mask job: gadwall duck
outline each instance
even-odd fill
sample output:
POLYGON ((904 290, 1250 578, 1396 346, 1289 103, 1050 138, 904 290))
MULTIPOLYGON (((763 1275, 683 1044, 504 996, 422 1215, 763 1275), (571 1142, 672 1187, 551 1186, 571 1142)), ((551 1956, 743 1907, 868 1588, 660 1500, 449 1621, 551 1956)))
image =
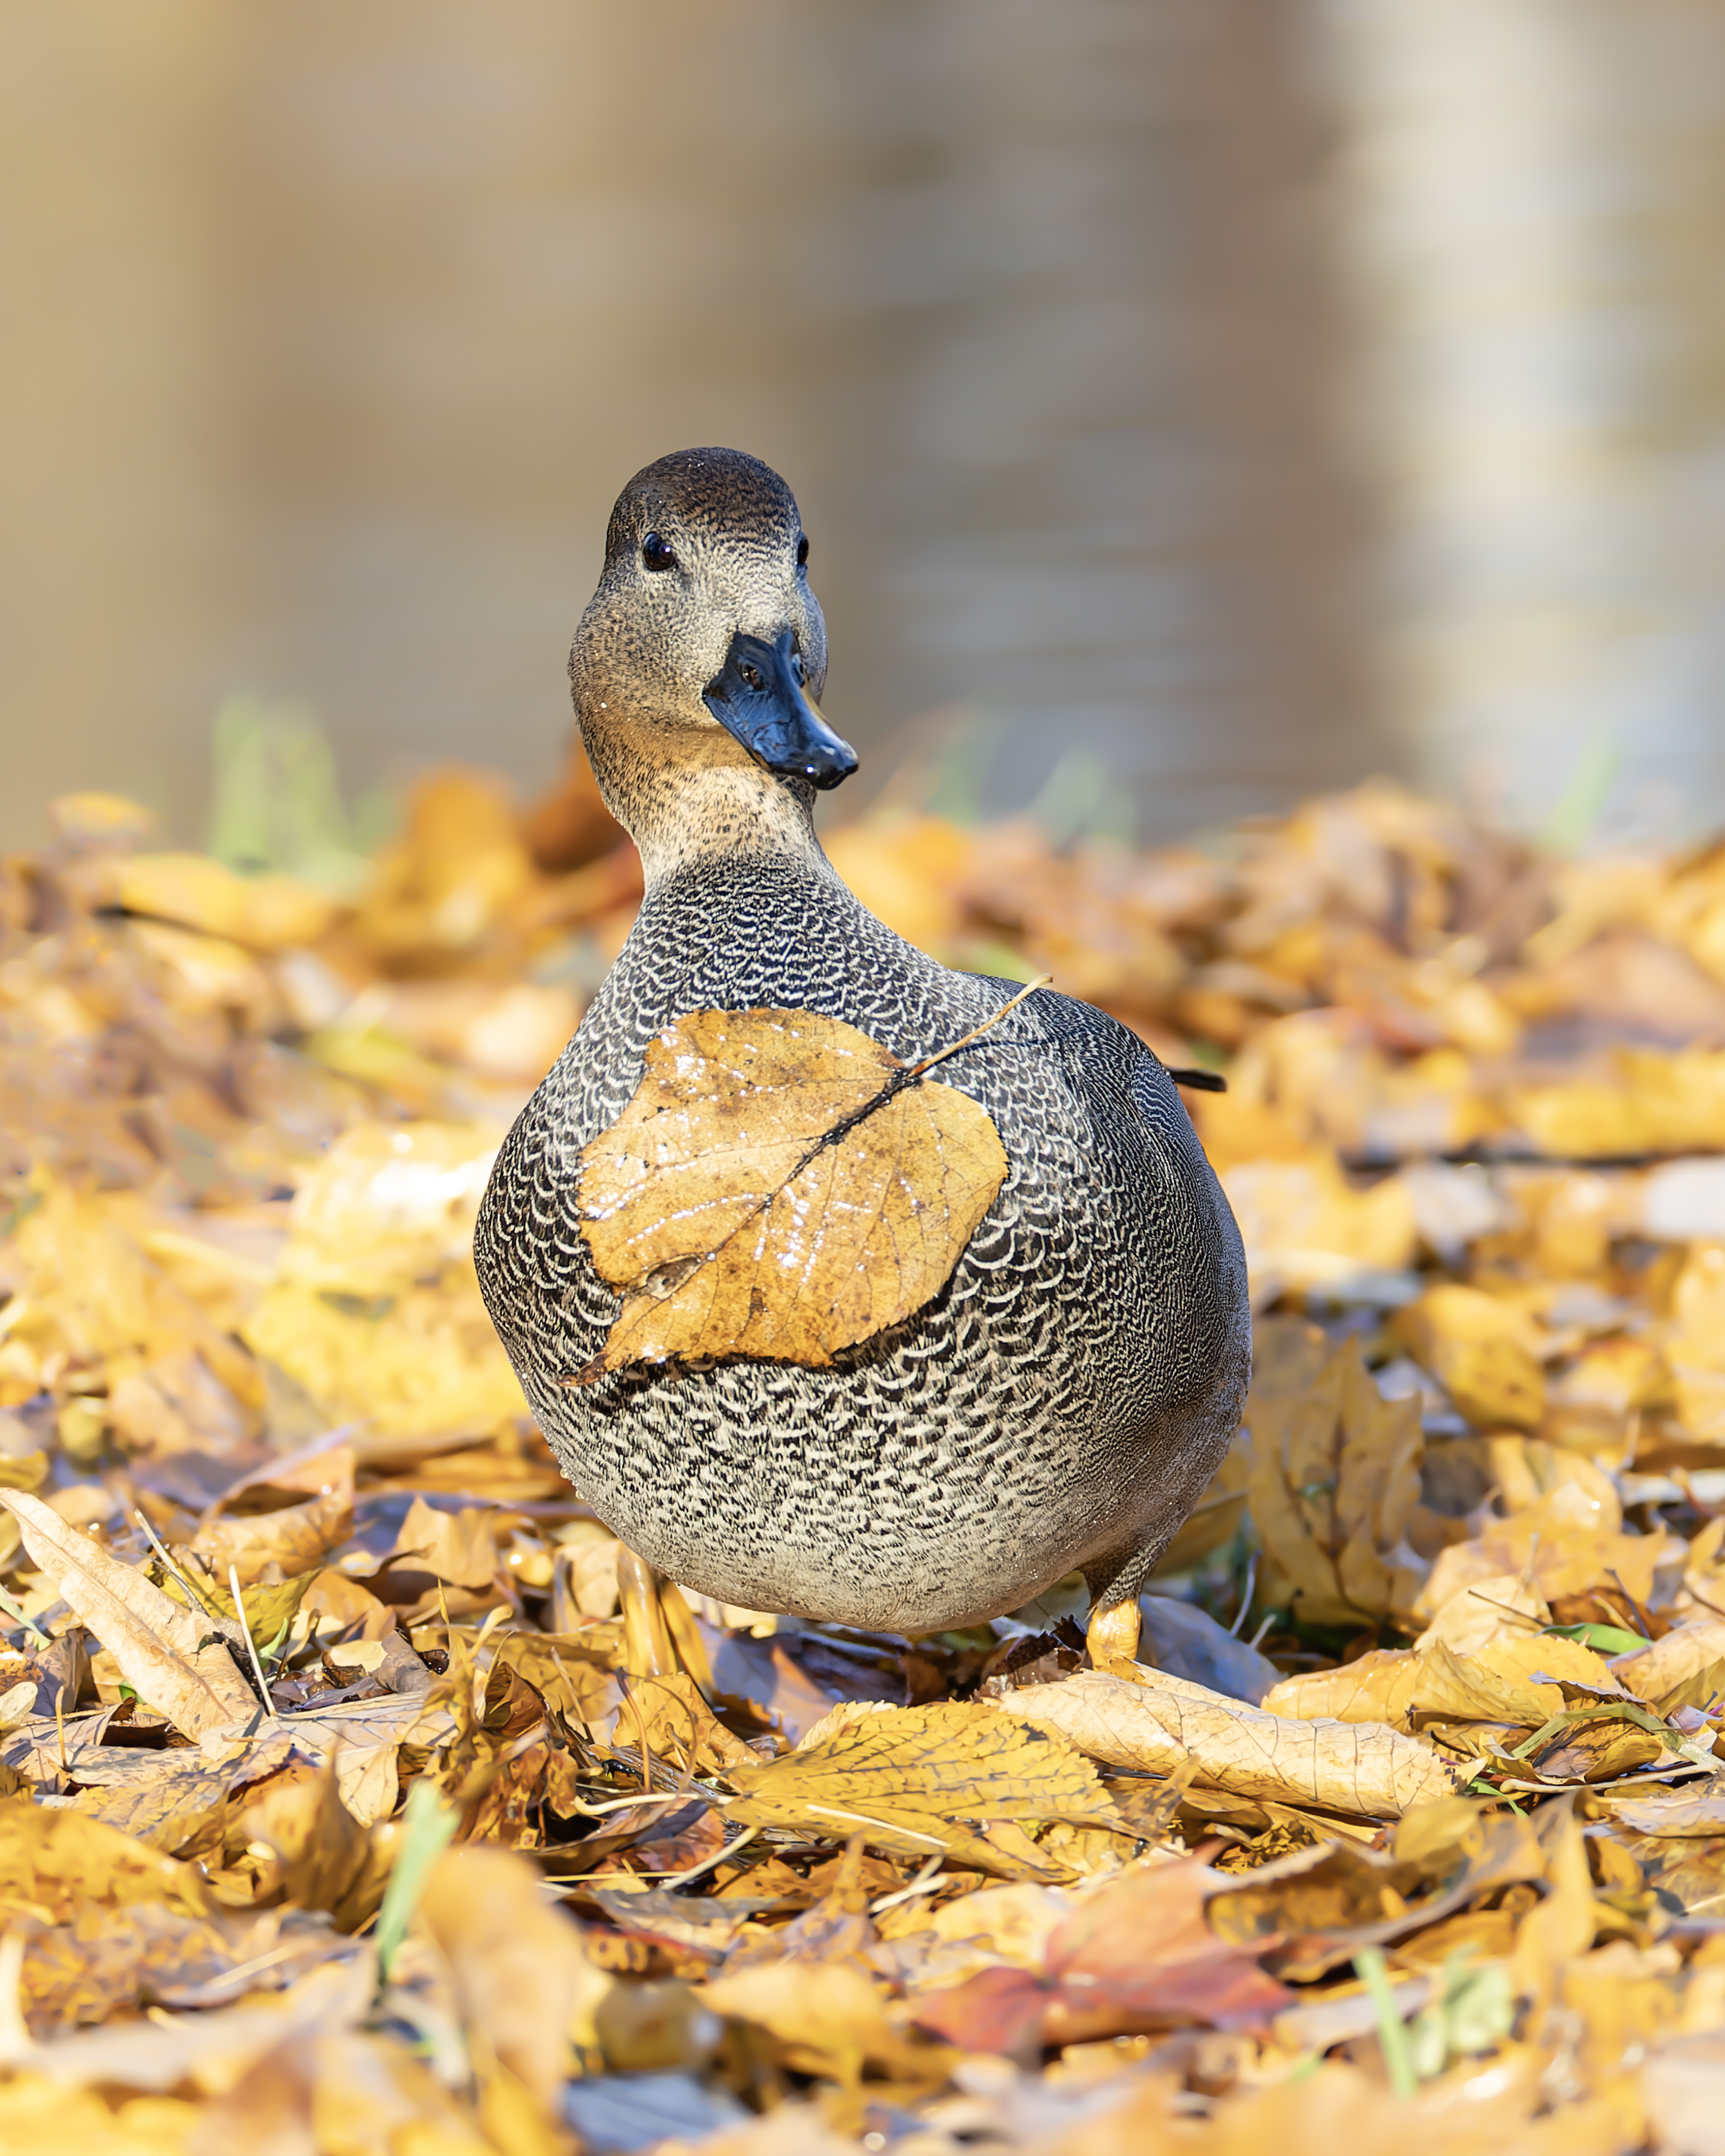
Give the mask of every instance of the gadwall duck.
POLYGON ((475 1255, 485 1299, 532 1409, 567 1476, 630 1550, 671 1580, 731 1604, 903 1634, 961 1628, 1019 1607, 1077 1569, 1095 1599, 1091 1645, 1132 1650, 1140 1586, 1210 1478, 1235 1430, 1250 1354, 1245 1265, 1234 1219, 1164 1065, 1119 1022, 1080 1001, 1041 988, 940 1073, 986 1107, 1003 1139, 1009 1173, 942 1291, 905 1321, 839 1353, 830 1368, 733 1358, 633 1368, 572 1386, 602 1347, 620 1303, 593 1270, 576 1198, 581 1150, 619 1117, 641 1081, 644 1046, 669 1023, 700 1009, 788 1009, 849 1022, 907 1060, 958 1039, 999 1009, 1019 984, 949 970, 872 916, 829 865, 814 830, 814 796, 852 773, 857 759, 819 711, 828 649, 797 502, 773 470, 739 452, 697 449, 660 459, 629 482, 611 515, 603 577, 576 634, 569 670, 583 740, 607 803, 640 850, 646 896, 629 937, 576 1034, 501 1148, 480 1214, 475 1255))

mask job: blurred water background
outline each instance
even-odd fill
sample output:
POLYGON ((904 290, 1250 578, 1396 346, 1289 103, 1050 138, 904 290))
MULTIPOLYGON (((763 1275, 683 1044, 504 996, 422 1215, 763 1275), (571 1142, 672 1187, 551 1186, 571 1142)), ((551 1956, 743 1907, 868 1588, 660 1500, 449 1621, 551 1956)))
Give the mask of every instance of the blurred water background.
POLYGON ((590 0, 0 0, 0 618, 1 842, 33 839, 49 794, 100 784, 158 804, 184 839, 207 828, 213 715, 240 741, 260 705, 316 721, 335 753, 306 783, 359 803, 360 828, 407 770, 450 756, 500 765, 526 793, 557 770, 569 733, 563 659, 622 480, 667 448, 723 441, 768 457, 800 495, 834 647, 827 709, 877 776, 910 764, 949 809, 1038 804, 1056 826, 1167 837, 1383 769, 1497 805, 1510 820, 1567 839, 1681 835, 1725 815, 1725 0, 726 0, 621 9, 590 0))

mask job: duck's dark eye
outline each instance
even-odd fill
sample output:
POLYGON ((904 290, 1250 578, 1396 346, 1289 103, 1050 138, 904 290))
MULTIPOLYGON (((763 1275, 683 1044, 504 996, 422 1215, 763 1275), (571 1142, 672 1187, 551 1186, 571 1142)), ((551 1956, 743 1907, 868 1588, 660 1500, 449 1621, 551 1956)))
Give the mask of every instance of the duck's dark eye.
POLYGON ((670 546, 655 531, 649 531, 643 538, 641 552, 644 566, 650 572, 661 572, 674 569, 677 565, 677 557, 670 546))
POLYGON ((796 552, 796 562, 799 567, 806 565, 809 553, 809 542, 805 536, 799 538, 796 552))

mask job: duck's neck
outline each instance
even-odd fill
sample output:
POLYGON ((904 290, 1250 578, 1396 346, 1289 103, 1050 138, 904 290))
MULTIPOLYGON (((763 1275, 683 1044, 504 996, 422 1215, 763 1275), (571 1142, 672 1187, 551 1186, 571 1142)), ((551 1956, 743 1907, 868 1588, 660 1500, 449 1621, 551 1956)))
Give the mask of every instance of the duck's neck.
POLYGON ((794 859, 824 876, 834 876, 814 831, 812 788, 800 782, 781 779, 762 769, 729 735, 718 729, 689 729, 675 737, 675 756, 667 756, 665 729, 639 730, 625 722, 595 726, 583 721, 583 738, 602 794, 639 850, 648 891, 701 863, 772 855, 794 859))

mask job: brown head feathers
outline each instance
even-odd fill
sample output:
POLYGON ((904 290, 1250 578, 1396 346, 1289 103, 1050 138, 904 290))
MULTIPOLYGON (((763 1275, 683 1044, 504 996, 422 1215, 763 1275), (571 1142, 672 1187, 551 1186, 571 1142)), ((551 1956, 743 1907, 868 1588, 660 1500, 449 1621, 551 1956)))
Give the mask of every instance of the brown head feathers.
POLYGON ((575 706, 589 757, 608 803, 639 845, 649 878, 702 855, 753 846, 816 853, 810 817, 814 789, 839 783, 856 760, 826 726, 816 706, 826 671, 825 624, 806 574, 808 549, 796 501, 783 479, 761 460, 736 450, 710 447, 675 452, 642 469, 624 487, 610 517, 603 574, 577 632, 569 664, 575 706))

